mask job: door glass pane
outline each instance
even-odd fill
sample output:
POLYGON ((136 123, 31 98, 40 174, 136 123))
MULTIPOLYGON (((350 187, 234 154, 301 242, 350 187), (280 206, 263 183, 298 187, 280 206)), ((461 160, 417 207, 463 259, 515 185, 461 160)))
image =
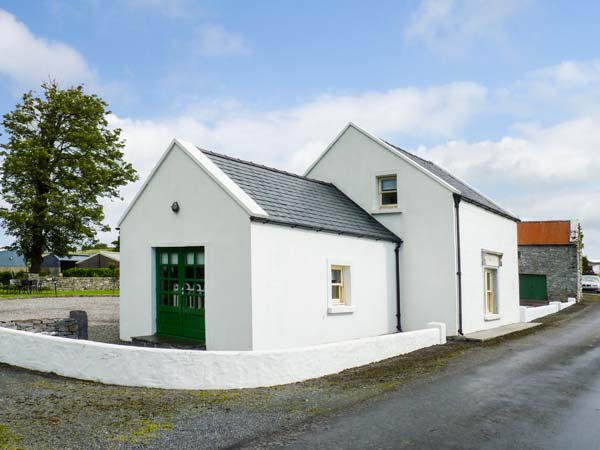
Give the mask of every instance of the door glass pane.
POLYGON ((165 280, 160 280, 160 290, 163 291, 169 291, 169 281, 165 280))
POLYGON ((178 266, 169 266, 169 277, 172 278, 178 278, 179 270, 178 271, 178 266))
POLYGON ((178 264, 178 252, 171 252, 170 255, 170 264, 178 264))
POLYGON ((202 284, 199 282, 195 284, 196 293, 201 294, 205 293, 204 292, 204 290, 202 284))
POLYGON ((198 267, 196 270, 196 275, 198 279, 204 279, 205 277, 205 271, 204 267, 198 267))
POLYGON ((204 254, 203 250, 196 252, 196 264, 199 265, 203 265, 204 263, 204 254))
POLYGON ((161 294, 160 297, 160 305, 165 306, 169 306, 170 304, 170 296, 167 294, 161 294))
MULTIPOLYGON (((194 279, 194 267, 192 266, 186 266, 185 269, 185 278, 188 279, 194 279)), ((193 254, 192 255, 193 257, 193 254)))
POLYGON ((161 266, 160 269, 160 276, 161 278, 165 278, 168 277, 169 273, 169 269, 168 266, 161 266))
POLYGON ((195 264, 194 263, 194 252, 190 251, 189 250, 186 254, 186 264, 191 265, 195 264))
POLYGON ((160 258, 161 264, 168 264, 168 253, 164 252, 161 252, 160 258))

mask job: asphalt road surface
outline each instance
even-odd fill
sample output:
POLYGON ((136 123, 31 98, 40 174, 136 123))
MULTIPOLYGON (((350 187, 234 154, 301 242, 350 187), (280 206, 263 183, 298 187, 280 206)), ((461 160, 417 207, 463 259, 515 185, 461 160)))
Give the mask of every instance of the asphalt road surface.
POLYGON ((548 329, 534 335, 500 344, 510 348, 482 364, 469 366, 433 380, 409 384, 406 388, 329 418, 321 418, 306 426, 237 448, 326 449, 362 450, 373 449, 556 449, 564 450, 585 449, 600 449, 600 305, 595 304, 579 317, 558 327, 548 329))

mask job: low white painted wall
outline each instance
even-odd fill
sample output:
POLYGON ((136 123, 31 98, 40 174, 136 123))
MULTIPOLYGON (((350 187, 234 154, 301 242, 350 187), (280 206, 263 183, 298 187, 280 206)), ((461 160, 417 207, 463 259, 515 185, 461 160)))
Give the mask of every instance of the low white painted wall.
POLYGON ((143 348, 61 338, 8 329, 0 329, 0 362, 29 369, 55 373, 63 376, 117 385, 174 389, 228 389, 262 387, 292 383, 339 372, 351 368, 375 362, 422 348, 445 343, 445 324, 431 322, 428 329, 361 339, 317 346, 275 351, 201 351, 143 348))
POLYGON ((530 322, 537 319, 548 315, 553 314, 572 306, 577 302, 574 298, 569 298, 568 302, 559 302, 555 301, 551 302, 547 305, 535 307, 520 306, 520 322, 530 322))

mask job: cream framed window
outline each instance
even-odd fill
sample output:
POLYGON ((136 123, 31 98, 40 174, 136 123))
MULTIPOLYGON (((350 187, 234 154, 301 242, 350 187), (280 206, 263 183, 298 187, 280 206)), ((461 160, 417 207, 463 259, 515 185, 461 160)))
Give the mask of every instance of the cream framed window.
POLYGON ((351 262, 346 260, 336 259, 332 260, 328 259, 327 264, 327 289, 328 293, 327 308, 327 314, 333 315, 342 314, 349 314, 354 313, 356 309, 352 297, 352 285, 351 262))
POLYGON ((344 281, 344 267, 337 265, 331 265, 331 302, 333 306, 347 305, 346 300, 346 291, 344 281))
POLYGON ((398 206, 397 175, 387 175, 383 176, 377 176, 378 196, 378 200, 379 208, 395 208, 398 206))
POLYGON ((498 314, 497 291, 497 272, 498 272, 496 268, 484 268, 484 298, 485 312, 486 316, 494 315, 498 314))

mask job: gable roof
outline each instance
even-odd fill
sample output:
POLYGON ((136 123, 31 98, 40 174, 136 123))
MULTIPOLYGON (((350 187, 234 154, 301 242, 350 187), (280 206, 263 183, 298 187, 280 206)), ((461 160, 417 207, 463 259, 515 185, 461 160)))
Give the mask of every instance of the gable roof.
POLYGON ((267 212, 268 218, 253 218, 258 221, 331 232, 348 235, 396 242, 401 240, 332 184, 219 154, 202 149, 199 149, 258 204, 267 212))
POLYGON ((216 183, 239 205, 251 216, 262 217, 266 217, 267 213, 238 186, 228 177, 203 153, 198 151, 197 147, 190 143, 179 139, 173 139, 140 188, 116 224, 120 227, 143 193, 148 185, 170 153, 176 148, 182 151, 201 169, 216 183))
POLYGON ((399 152, 403 154, 456 189, 463 200, 515 221, 519 221, 519 219, 507 210, 501 207, 496 203, 465 182, 451 174, 441 167, 430 161, 419 157, 392 144, 385 142, 399 152))
POLYGON ((15 251, 9 250, 0 250, 0 267, 19 267, 26 268, 26 263, 24 257, 20 255, 15 251))
POLYGON ((417 169, 454 194, 460 195, 462 199, 468 202, 494 213, 514 221, 521 221, 515 215, 500 206, 495 202, 474 188, 434 163, 424 159, 391 144, 373 135, 356 125, 350 122, 344 128, 329 145, 325 150, 309 167, 304 174, 309 175, 312 170, 349 128, 353 128, 385 149, 417 169))
POLYGON ((115 252, 99 251, 99 252, 92 254, 85 258, 77 262, 79 263, 86 261, 98 256, 103 256, 114 261, 119 262, 120 262, 120 254, 119 252, 115 252))

